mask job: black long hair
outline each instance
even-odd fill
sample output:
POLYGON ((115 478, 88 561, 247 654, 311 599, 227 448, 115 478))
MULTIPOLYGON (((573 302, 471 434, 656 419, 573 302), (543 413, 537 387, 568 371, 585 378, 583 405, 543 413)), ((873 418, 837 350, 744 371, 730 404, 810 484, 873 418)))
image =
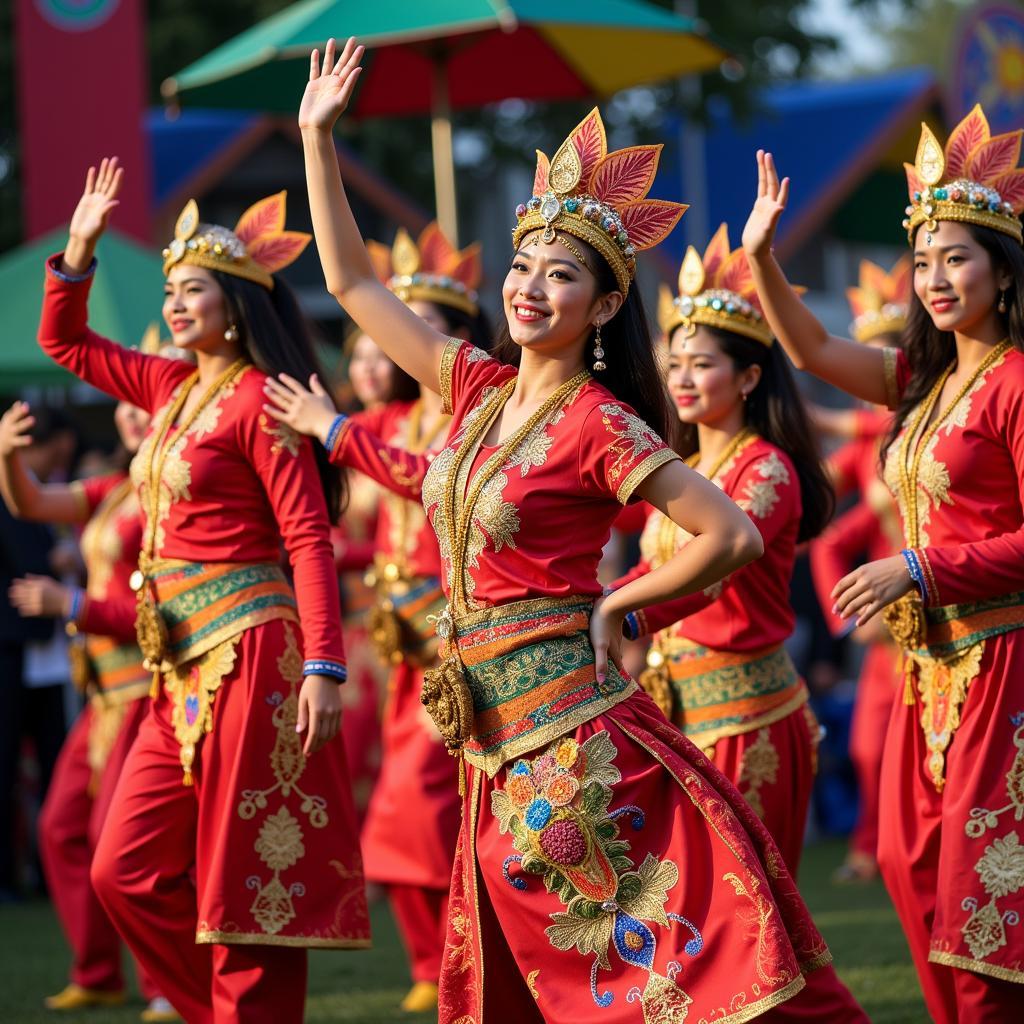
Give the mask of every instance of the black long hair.
MULTIPOLYGON (((314 372, 322 380, 326 379, 314 350, 308 326, 293 292, 280 276, 274 274, 274 288, 269 290, 260 284, 218 271, 211 272, 223 291, 228 322, 236 326, 243 351, 257 368, 271 376, 287 373, 305 385, 314 372)), ((314 444, 313 449, 330 520, 336 522, 342 511, 347 493, 345 473, 329 461, 327 453, 320 444, 314 444)))
MULTIPOLYGON (((911 375, 903 394, 888 435, 881 448, 881 459, 884 464, 887 451, 899 434, 909 414, 926 396, 944 371, 957 358, 954 332, 939 330, 916 293, 912 291, 907 322, 903 335, 903 346, 911 371, 911 375)), ((989 254, 994 275, 1006 270, 1011 278, 1010 288, 1005 292, 1006 314, 999 314, 1006 336, 1017 351, 1024 351, 1024 247, 1008 235, 992 229, 968 223, 966 227, 974 240, 989 254)))
MULTIPOLYGON (((785 452, 794 465, 800 486, 802 511, 797 540, 801 542, 817 536, 832 518, 835 502, 835 493, 822 463, 821 453, 789 363, 779 344, 773 342, 770 346, 725 329, 702 325, 702 329, 712 335, 721 350, 733 363, 738 373, 754 365, 761 369, 761 377, 744 404, 745 424, 767 441, 785 452)), ((699 450, 696 424, 681 424, 679 453, 685 457, 699 450)))
MULTIPOLYGON (((601 334, 608 370, 595 374, 595 379, 609 390, 616 399, 628 405, 670 446, 675 447, 679 430, 679 421, 671 404, 656 357, 654 342, 638 287, 635 280, 616 315, 603 325, 601 334)), ((599 253, 585 242, 574 238, 574 243, 581 245, 589 267, 594 268, 597 296, 620 290, 612 268, 599 253)), ((522 350, 511 337, 506 318, 502 317, 492 354, 503 363, 519 366, 522 350)))

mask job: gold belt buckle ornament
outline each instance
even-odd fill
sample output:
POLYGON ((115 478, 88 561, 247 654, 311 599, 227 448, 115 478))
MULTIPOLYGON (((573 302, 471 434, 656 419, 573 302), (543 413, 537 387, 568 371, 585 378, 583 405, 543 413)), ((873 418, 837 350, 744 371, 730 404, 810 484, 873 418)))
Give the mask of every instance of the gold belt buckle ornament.
POLYGON ((926 639, 927 623, 922 602, 919 595, 911 593, 903 596, 885 608, 883 612, 883 620, 894 640, 902 651, 904 683, 904 704, 909 706, 915 703, 914 681, 916 660, 913 652, 924 646, 926 639))
POLYGON ((474 710, 472 697, 461 661, 454 643, 454 622, 447 606, 442 614, 435 619, 436 630, 443 643, 443 657, 439 666, 425 671, 421 695, 421 700, 434 722, 449 752, 457 755, 471 735, 474 710))
POLYGON ((673 697, 670 673, 665 655, 655 644, 647 653, 647 666, 640 674, 638 682, 641 687, 652 699, 665 716, 671 720, 673 707, 673 697))

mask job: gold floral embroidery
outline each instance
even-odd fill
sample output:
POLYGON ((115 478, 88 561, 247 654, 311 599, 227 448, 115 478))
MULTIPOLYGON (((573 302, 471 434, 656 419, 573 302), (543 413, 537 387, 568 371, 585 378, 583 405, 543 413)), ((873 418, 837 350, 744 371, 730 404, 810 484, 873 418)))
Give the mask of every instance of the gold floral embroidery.
POLYGON ((213 724, 213 707, 215 696, 223 680, 234 668, 239 637, 236 635, 196 658, 174 667, 164 675, 164 689, 172 704, 172 723, 180 748, 180 761, 184 772, 183 781, 186 786, 193 783, 192 770, 198 745, 203 735, 211 731, 213 724))
MULTIPOLYGON (((243 789, 237 811, 242 820, 250 820, 268 807, 268 798, 278 793, 284 802, 294 795, 298 799, 300 812, 306 815, 310 827, 318 829, 328 826, 327 802, 323 797, 306 793, 297 784, 305 769, 301 738, 295 731, 298 712, 298 688, 302 678, 302 660, 291 624, 285 623, 285 649, 277 662, 278 671, 289 688, 287 696, 275 693, 270 701, 275 705, 271 720, 278 733, 269 760, 276 783, 265 789, 243 789)), ((280 876, 299 862, 306 855, 301 825, 283 801, 277 811, 264 819, 254 846, 260 858, 274 874, 266 883, 254 875, 245 884, 258 891, 250 910, 264 933, 275 935, 295 917, 293 897, 305 895, 305 886, 299 880, 285 886, 280 876)))
POLYGON ((87 750, 87 759, 91 772, 89 788, 93 793, 119 735, 129 706, 129 702, 109 703, 100 692, 91 699, 92 718, 89 727, 87 750))
POLYGON ((771 514, 779 500, 778 487, 790 484, 790 472, 774 450, 753 465, 752 470, 762 479, 748 481, 743 490, 743 495, 736 501, 740 508, 750 512, 755 518, 763 519, 771 514))
POLYGON ((605 403, 599 407, 602 414, 602 422, 614 439, 609 445, 609 451, 614 455, 614 459, 608 471, 608 480, 613 485, 644 455, 652 453, 663 447, 663 442, 656 432, 644 421, 627 409, 616 403, 605 403))
MULTIPOLYGON (((974 868, 990 901, 982 906, 974 896, 967 896, 960 907, 971 914, 960 930, 973 959, 981 961, 1006 945, 1006 925, 1014 926, 1020 924, 1020 914, 1014 909, 1000 909, 997 900, 1024 890, 1024 849, 1017 831, 1009 831, 1002 836, 995 837, 985 848, 974 868)), ((1006 776, 1008 803, 999 809, 972 808, 964 830, 970 839, 980 839, 987 831, 997 828, 1003 815, 1013 811, 1013 821, 1024 821, 1024 713, 1018 713, 1011 718, 1016 727, 1013 737, 1016 753, 1006 776)), ((1007 971, 1007 980, 1024 981, 1024 973, 997 965, 986 965, 992 972, 1007 971)), ((944 954, 933 953, 931 959, 942 962, 944 954)))
POLYGON ((282 422, 275 421, 271 425, 266 415, 261 413, 259 419, 259 426, 262 432, 273 438, 271 453, 275 455, 279 454, 284 450, 294 457, 298 456, 301 439, 300 435, 288 425, 282 422))
MULTIPOLYGON (((991 371, 1003 362, 1003 358, 998 358, 977 379, 930 438, 920 460, 916 498, 918 530, 917 546, 926 548, 930 543, 927 527, 931 512, 943 506, 956 504, 950 494, 951 479, 947 465, 935 457, 935 451, 941 437, 950 437, 954 430, 965 428, 972 407, 973 397, 985 384, 991 371)), ((903 521, 907 521, 907 509, 903 507, 899 470, 899 457, 902 450, 901 436, 888 448, 883 473, 885 483, 898 500, 903 521)), ((917 406, 907 417, 907 422, 914 422, 917 406)))
MULTIPOLYGON (((578 396, 578 390, 567 398, 565 405, 525 437, 500 471, 494 474, 481 491, 472 520, 466 554, 466 570, 479 569, 479 558, 487 548, 497 553, 506 547, 516 548, 515 537, 521 527, 518 505, 504 499, 504 491, 510 480, 505 470, 518 469, 520 477, 525 478, 531 470, 545 464, 553 439, 547 430, 564 416, 564 409, 578 396)), ((467 432, 497 389, 489 387, 483 389, 477 406, 467 415, 447 446, 434 458, 424 480, 422 495, 424 509, 433 514, 433 524, 450 587, 453 579, 444 497, 457 450, 467 432)), ((460 479, 453 483, 457 493, 465 494, 475 459, 467 458, 460 467, 460 479)), ((476 583, 471 570, 464 575, 467 604, 471 610, 480 607, 474 599, 476 583)))
POLYGON ((766 933, 771 918, 776 913, 774 902, 760 893, 761 880, 751 874, 751 889, 734 873, 730 872, 723 876, 723 880, 731 883, 737 896, 747 900, 747 905, 737 910, 737 917, 747 929, 749 934, 757 936, 757 971, 763 983, 773 986, 783 984, 791 979, 791 973, 787 970, 772 974, 772 966, 768 960, 768 952, 765 945, 766 933))
MULTIPOLYGON (((161 482, 153 555, 159 557, 166 540, 164 521, 168 516, 172 505, 181 500, 191 500, 191 463, 183 457, 182 453, 190 437, 198 441, 215 430, 222 411, 222 403, 234 394, 238 382, 245 375, 244 371, 225 385, 211 402, 202 410, 189 427, 167 451, 161 482)), ((151 506, 147 477, 147 468, 150 464, 152 449, 158 433, 153 429, 145 437, 130 465, 130 476, 137 491, 148 529, 148 510, 151 506)), ((161 422, 179 392, 176 388, 169 401, 153 414, 152 421, 155 425, 161 422)))
POLYGON ((536 985, 537 978, 539 977, 540 969, 535 969, 530 971, 527 977, 527 985, 530 992, 534 999, 539 1001, 540 995, 536 985))
POLYGON ((741 762, 737 788, 760 818, 764 819, 765 813, 764 805, 760 790, 763 785, 776 783, 780 761, 778 752, 771 740, 769 727, 759 729, 756 741, 742 753, 741 762))

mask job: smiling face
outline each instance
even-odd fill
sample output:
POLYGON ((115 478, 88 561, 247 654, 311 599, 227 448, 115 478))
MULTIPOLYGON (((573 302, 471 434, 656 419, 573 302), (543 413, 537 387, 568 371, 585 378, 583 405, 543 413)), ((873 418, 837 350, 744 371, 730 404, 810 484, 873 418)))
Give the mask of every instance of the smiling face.
POLYGON ((723 351, 714 335, 703 326, 698 326, 694 334, 687 338, 685 328, 677 328, 670 339, 667 384, 681 422, 691 424, 719 425, 742 410, 743 394, 749 394, 760 379, 760 367, 754 365, 739 371, 732 359, 723 351))
POLYGON ((115 406, 114 421, 121 443, 127 451, 134 454, 138 449, 144 437, 150 422, 150 415, 145 411, 125 401, 121 401, 115 406))
MULTIPOLYGON (((512 340, 523 348, 548 355, 557 355, 574 346, 581 346, 590 335, 596 323, 606 323, 620 308, 624 297, 618 290, 599 295, 595 276, 570 249, 557 240, 549 244, 539 240, 539 231, 526 236, 512 261, 502 289, 504 311, 512 340)), ((596 254, 584 253, 587 259, 600 259, 596 254)), ((574 243, 583 253, 583 243, 574 243)))
POLYGON ((914 291, 940 331, 980 334, 998 330, 996 307, 1000 290, 1008 288, 1011 283, 1007 272, 995 272, 989 253, 974 238, 966 225, 942 220, 930 234, 924 227, 918 229, 915 241, 914 264, 914 291))
POLYGON ((349 378, 356 397, 366 408, 384 403, 389 397, 393 383, 395 366, 370 337, 365 334, 358 334, 352 345, 349 367, 349 378))
POLYGON ((171 333, 173 344, 178 348, 201 352, 224 348, 224 333, 228 326, 224 294, 212 273, 206 269, 180 263, 172 268, 165 282, 163 310, 163 317, 171 333))

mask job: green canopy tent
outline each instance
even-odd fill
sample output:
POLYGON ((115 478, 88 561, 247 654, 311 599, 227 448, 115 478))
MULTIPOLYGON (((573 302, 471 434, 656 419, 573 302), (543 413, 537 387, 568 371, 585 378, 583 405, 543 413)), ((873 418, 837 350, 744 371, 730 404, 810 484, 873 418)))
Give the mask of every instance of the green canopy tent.
POLYGON ((429 114, 432 119, 437 216, 446 234, 456 241, 455 187, 451 145, 451 112, 512 98, 547 100, 608 96, 625 88, 709 70, 726 56, 723 50, 696 30, 696 22, 640 0, 475 0, 393 0, 371 5, 356 0, 301 0, 229 41, 163 83, 162 91, 168 102, 292 113, 297 109, 312 47, 322 47, 329 36, 341 39, 353 34, 367 46, 366 70, 351 107, 354 117, 429 114))
MULTIPOLYGON (((0 304, 4 310, 3 339, 0 345, 0 390, 10 393, 27 386, 69 386, 75 379, 55 364, 40 350, 36 340, 43 294, 45 258, 63 249, 67 239, 67 228, 61 228, 7 253, 0 257, 0 304)), ((159 318, 162 299, 162 261, 156 253, 111 230, 100 241, 97 252, 102 269, 92 287, 89 304, 90 325, 98 332, 127 345, 137 345, 147 326, 159 318)))

